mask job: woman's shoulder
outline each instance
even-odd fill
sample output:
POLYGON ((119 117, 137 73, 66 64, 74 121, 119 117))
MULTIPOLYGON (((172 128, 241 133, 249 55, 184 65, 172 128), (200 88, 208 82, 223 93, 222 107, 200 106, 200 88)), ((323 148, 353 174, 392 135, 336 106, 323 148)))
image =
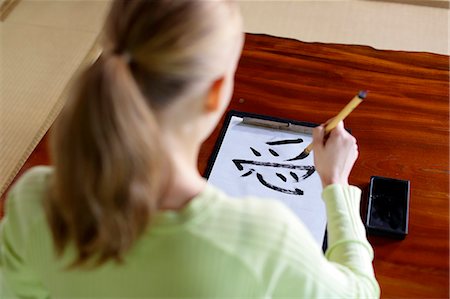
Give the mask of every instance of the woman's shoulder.
POLYGON ((212 193, 218 204, 216 205, 218 213, 218 221, 237 222, 248 227, 248 228, 253 227, 258 230, 284 230, 294 222, 299 225, 299 221, 287 207, 282 203, 280 201, 273 198, 261 198, 253 196, 247 196, 237 197, 229 195, 222 191, 214 187, 209 187, 213 189, 212 193))
POLYGON ((17 181, 12 187, 7 196, 6 203, 6 216, 10 210, 15 209, 23 215, 34 215, 39 214, 39 211, 42 210, 42 203, 47 193, 49 179, 53 171, 51 166, 37 166, 26 171, 17 181))
POLYGON ((49 166, 36 166, 26 171, 17 181, 13 186, 9 194, 15 196, 19 195, 23 195, 27 197, 35 195, 41 194, 47 191, 49 178, 53 172, 53 168, 49 166))
POLYGON ((256 212, 260 210, 264 210, 273 208, 278 209, 284 206, 278 201, 272 198, 261 198, 254 196, 249 195, 245 196, 237 196, 231 195, 227 192, 216 187, 212 185, 208 184, 208 195, 213 198, 224 208, 236 209, 241 210, 245 210, 251 212, 256 212))

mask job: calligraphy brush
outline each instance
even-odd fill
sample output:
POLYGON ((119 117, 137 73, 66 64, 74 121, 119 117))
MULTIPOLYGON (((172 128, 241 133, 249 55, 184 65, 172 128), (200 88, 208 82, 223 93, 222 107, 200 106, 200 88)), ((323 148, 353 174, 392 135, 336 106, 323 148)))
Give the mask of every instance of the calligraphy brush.
MULTIPOLYGON (((339 113, 339 114, 335 117, 326 125, 325 130, 325 135, 329 134, 337 125, 341 121, 345 119, 367 96, 367 91, 360 91, 339 113)), ((288 161, 297 160, 303 159, 307 157, 313 149, 313 143, 311 142, 305 149, 301 154, 294 158, 288 160, 288 161)))

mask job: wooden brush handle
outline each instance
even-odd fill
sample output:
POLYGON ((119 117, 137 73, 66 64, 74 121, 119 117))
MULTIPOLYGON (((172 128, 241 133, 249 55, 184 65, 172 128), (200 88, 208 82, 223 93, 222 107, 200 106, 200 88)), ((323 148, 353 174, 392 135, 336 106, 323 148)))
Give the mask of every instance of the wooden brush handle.
POLYGON ((358 96, 360 95, 357 95, 342 109, 336 117, 335 117, 326 125, 325 130, 325 135, 327 134, 336 127, 338 123, 346 118, 346 117, 364 100, 358 96))
MULTIPOLYGON (((337 125, 338 123, 346 118, 363 100, 365 96, 361 98, 361 92, 357 95, 338 113, 339 114, 335 117, 326 125, 325 130, 325 135, 329 134, 337 125)), ((305 148, 304 153, 309 154, 313 149, 313 143, 311 143, 305 148)))
POLYGON ((313 149, 313 144, 312 142, 305 148, 304 153, 309 154, 313 149))

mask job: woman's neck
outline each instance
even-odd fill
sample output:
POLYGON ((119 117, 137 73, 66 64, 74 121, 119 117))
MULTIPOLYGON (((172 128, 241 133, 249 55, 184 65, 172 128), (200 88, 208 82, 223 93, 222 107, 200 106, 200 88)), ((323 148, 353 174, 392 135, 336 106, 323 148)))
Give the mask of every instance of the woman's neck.
POLYGON ((176 136, 173 134, 166 134, 164 138, 164 142, 167 148, 167 153, 171 166, 169 184, 167 187, 167 192, 162 200, 159 208, 162 210, 178 210, 183 208, 193 198, 203 191, 206 186, 206 181, 200 174, 198 170, 197 163, 198 156, 200 145, 193 140, 188 141, 180 136, 176 136))

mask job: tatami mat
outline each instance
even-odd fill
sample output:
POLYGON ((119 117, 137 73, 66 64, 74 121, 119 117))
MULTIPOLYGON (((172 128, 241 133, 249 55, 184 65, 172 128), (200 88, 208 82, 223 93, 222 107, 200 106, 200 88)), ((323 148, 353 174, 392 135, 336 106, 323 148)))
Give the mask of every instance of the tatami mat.
POLYGON ((9 16, 5 22, 9 24, 15 23, 46 27, 56 28, 62 30, 66 29, 72 31, 84 31, 96 34, 103 24, 104 16, 109 6, 110 1, 106 0, 20 0, 19 4, 9 16))
POLYGON ((65 101, 65 90, 73 76, 82 65, 95 57, 99 53, 99 49, 94 48, 107 4, 103 1, 90 3, 81 1, 66 2, 62 1, 21 1, 4 22, 0 23, 0 170, 0 194, 2 194, 24 162, 55 119, 65 101))
MULTIPOLYGON (((4 22, 0 22, 0 195, 2 194, 29 155, 55 119, 65 101, 68 83, 81 66, 91 61, 99 53, 99 49, 93 48, 109 4, 109 0, 14 0, 20 1, 8 15, 4 22)), ((344 0, 250 1, 239 1, 243 13, 246 32, 262 33, 308 41, 368 45, 381 49, 434 52, 443 54, 448 53, 448 9, 421 6, 387 3, 380 1, 344 0)), ((0 0, 0 4, 6 1, 0 0)))
MULTIPOLYGON (((273 1, 263 1, 247 0, 239 2, 243 13, 246 32, 261 33, 292 38, 308 42, 318 42, 369 45, 378 49, 416 51, 449 54, 449 10, 444 8, 429 7, 423 6, 428 1, 417 1, 417 5, 410 5, 388 2, 355 0, 351 1, 333 0, 273 1)), ((412 0, 407 2, 413 3, 416 1, 412 0)), ((441 3, 446 1, 435 1, 441 3)))

